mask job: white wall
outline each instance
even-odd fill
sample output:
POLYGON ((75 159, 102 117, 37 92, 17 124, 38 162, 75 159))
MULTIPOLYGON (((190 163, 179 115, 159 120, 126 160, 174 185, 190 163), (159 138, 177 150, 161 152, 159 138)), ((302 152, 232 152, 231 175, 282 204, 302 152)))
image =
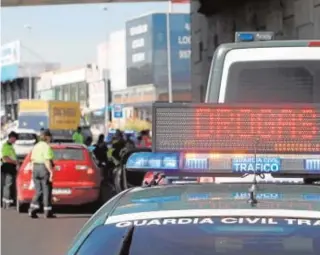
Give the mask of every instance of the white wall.
POLYGON ((86 80, 86 68, 80 68, 78 69, 62 71, 55 72, 52 78, 52 86, 59 86, 74 83, 84 81, 86 80))
POLYGON ((114 90, 118 90, 125 89, 127 86, 126 62, 126 35, 125 30, 119 30, 121 31, 117 31, 110 34, 109 41, 110 51, 108 57, 109 63, 109 67, 111 83, 111 89, 114 90))
POLYGON ((126 37, 125 30, 120 30, 110 34, 108 43, 105 42, 101 43, 97 46, 97 63, 99 67, 100 71, 100 79, 107 77, 111 79, 111 88, 114 92, 114 90, 119 90, 127 88, 126 63, 126 37))
POLYGON ((105 77, 104 72, 105 74, 107 69, 108 71, 108 61, 107 57, 109 52, 109 43, 107 42, 101 42, 97 47, 97 64, 100 70, 100 79, 106 78, 105 77))

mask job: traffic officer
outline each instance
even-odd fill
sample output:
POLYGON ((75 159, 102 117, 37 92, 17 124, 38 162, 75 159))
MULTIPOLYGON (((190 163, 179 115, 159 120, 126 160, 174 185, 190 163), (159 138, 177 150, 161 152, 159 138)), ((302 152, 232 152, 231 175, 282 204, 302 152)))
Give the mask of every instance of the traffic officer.
POLYGON ((53 166, 52 161, 54 157, 53 151, 49 144, 51 140, 52 136, 49 130, 44 130, 40 135, 40 141, 36 144, 32 150, 31 155, 31 160, 33 168, 33 179, 35 187, 36 192, 34 196, 30 205, 29 214, 30 218, 38 218, 37 213, 36 213, 39 208, 41 196, 43 199, 44 212, 46 218, 54 218, 55 216, 52 212, 52 190, 53 170, 53 166))
POLYGON ((3 208, 5 209, 9 208, 14 201, 16 193, 16 176, 18 164, 16 153, 13 145, 18 138, 18 134, 14 132, 10 132, 8 136, 8 140, 3 145, 1 150, 2 152, 2 156, 1 160, 2 162, 1 170, 3 190, 3 198, 2 196, 3 208))
POLYGON ((72 138, 74 142, 80 144, 84 144, 84 136, 82 134, 82 128, 80 127, 78 127, 76 131, 73 135, 72 138))

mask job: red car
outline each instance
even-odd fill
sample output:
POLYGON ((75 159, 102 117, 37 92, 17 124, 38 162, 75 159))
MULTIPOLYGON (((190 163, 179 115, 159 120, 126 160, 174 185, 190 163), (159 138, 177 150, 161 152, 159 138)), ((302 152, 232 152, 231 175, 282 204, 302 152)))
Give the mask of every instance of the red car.
MULTIPOLYGON (((101 193, 102 181, 102 176, 100 168, 97 165, 91 153, 86 146, 78 144, 51 144, 55 154, 54 163, 53 188, 53 205, 84 205, 99 202, 101 193)), ((26 211, 29 205, 35 192, 34 188, 34 184, 32 180, 32 176, 30 159, 31 153, 29 153, 25 159, 18 173, 17 180, 17 211, 22 212, 26 211)))

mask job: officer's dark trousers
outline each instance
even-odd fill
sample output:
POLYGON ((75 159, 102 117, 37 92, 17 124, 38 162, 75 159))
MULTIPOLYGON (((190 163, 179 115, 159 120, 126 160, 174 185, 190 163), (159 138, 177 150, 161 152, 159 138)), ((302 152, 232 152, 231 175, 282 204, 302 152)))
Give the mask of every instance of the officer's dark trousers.
POLYGON ((4 163, 1 167, 1 175, 2 194, 2 202, 6 204, 13 204, 16 198, 16 165, 7 163, 4 163))
POLYGON ((52 197, 52 184, 49 180, 50 175, 49 172, 44 164, 34 164, 33 173, 33 179, 36 193, 35 194, 30 205, 30 211, 34 211, 40 208, 40 200, 42 196, 43 200, 44 211, 51 211, 52 209, 52 203, 51 205, 52 197))

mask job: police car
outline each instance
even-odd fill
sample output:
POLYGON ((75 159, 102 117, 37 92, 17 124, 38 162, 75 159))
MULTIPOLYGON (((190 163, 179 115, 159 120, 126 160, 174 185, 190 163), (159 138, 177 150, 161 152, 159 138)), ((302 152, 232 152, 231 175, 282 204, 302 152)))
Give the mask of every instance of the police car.
MULTIPOLYGON (((128 189, 117 195, 96 212, 77 235, 67 254, 72 255, 128 254, 133 255, 192 254, 226 254, 230 255, 249 254, 313 255, 320 254, 320 186, 316 184, 275 184, 259 183, 254 181, 242 183, 204 184, 174 184, 157 186, 161 178, 149 186, 128 189)), ((127 171, 138 172, 150 171, 144 166, 153 165, 153 171, 160 171, 167 176, 174 175, 179 176, 190 175, 190 170, 179 166, 180 159, 175 156, 161 153, 150 153, 149 158, 143 154, 146 163, 141 164, 141 153, 135 153, 130 156, 127 163, 127 171), (160 159, 160 164, 154 162, 160 159)), ((195 176, 220 176, 229 175, 230 171, 193 169, 191 173, 195 176)), ((319 178, 319 174, 306 174, 305 170, 290 174, 319 178)), ((257 174, 249 174, 254 178, 257 174)), ((235 171, 232 175, 239 175, 235 171)))

